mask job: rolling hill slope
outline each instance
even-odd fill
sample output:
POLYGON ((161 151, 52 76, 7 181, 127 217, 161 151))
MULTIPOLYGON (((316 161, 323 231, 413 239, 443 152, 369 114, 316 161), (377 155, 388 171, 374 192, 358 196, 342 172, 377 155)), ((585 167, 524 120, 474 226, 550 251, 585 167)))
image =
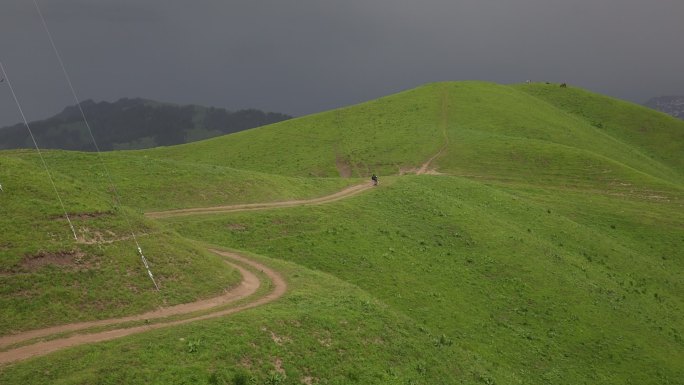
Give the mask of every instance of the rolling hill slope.
MULTIPOLYGON (((125 205, 138 211, 146 211, 209 206, 230 203, 251 203, 315 197, 331 193, 357 182, 353 179, 289 177, 237 169, 229 167, 164 159, 150 158, 144 153, 115 152, 103 153, 101 160, 96 154, 59 151, 48 151, 44 156, 50 168, 101 191, 111 193, 110 181, 103 168, 103 163, 108 170, 125 205)), ((35 150, 4 151, 5 156, 27 162, 36 167, 43 167, 35 150)), ((3 182, 11 189, 12 178, 5 177, 3 182)))
POLYGON ((0 307, 0 334, 71 322, 134 314, 166 305, 178 304, 212 296, 239 283, 240 276, 219 258, 145 219, 137 212, 128 208, 118 209, 104 187, 81 182, 73 176, 52 171, 56 186, 72 221, 79 239, 75 242, 56 196, 42 166, 4 154, 0 158, 0 176, 4 191, 0 193, 0 307), (162 290, 158 294, 147 274, 132 238, 132 231, 136 234, 162 290))
POLYGON ((517 88, 547 102, 597 128, 597 132, 604 133, 618 141, 632 146, 644 156, 651 158, 681 172, 684 168, 684 145, 684 129, 680 121, 669 116, 635 104, 593 93, 577 88, 568 88, 564 89, 534 84, 530 85, 519 85, 517 88))
POLYGON ((684 123, 636 105, 574 89, 560 89, 555 85, 509 86, 478 82, 432 84, 355 106, 300 118, 232 135, 182 146, 149 150, 149 156, 221 165, 280 174, 310 176, 336 176, 348 171, 354 176, 367 176, 372 172, 395 175, 406 169, 416 168, 445 145, 445 133, 450 141, 436 163, 442 172, 462 174, 472 173, 487 177, 528 179, 532 174, 549 182, 564 182, 569 175, 558 175, 554 165, 558 164, 579 175, 579 179, 592 179, 599 173, 615 173, 615 181, 622 178, 632 181, 646 179, 656 185, 682 182, 683 178, 684 123), (592 105, 593 109, 580 116, 553 104, 548 95, 560 95, 577 106, 592 105))
POLYGON ((615 197, 570 190, 487 185, 462 178, 439 176, 406 176, 368 194, 326 206, 256 213, 239 213, 223 216, 170 219, 175 230, 191 237, 292 261, 314 270, 321 270, 358 286, 392 308, 411 317, 431 333, 453 341, 454 345, 470 354, 472 358, 450 364, 451 369, 460 374, 445 383, 483 383, 488 378, 497 383, 604 383, 608 384, 676 382, 684 373, 684 343, 682 336, 684 301, 682 238, 684 217, 681 204, 615 197), (487 369, 479 373, 458 370, 478 362, 487 369))
MULTIPOLYGON (((0 368, 2 384, 118 382, 134 383, 317 384, 568 384, 678 383, 684 376, 684 302, 682 236, 684 229, 684 123, 647 109, 577 89, 541 84, 506 86, 480 82, 435 83, 369 102, 187 145, 107 154, 104 159, 120 188, 135 228, 162 259, 159 267, 170 289, 177 273, 181 283, 174 290, 192 286, 198 298, 213 291, 218 278, 232 277, 230 269, 211 270, 217 261, 200 250, 205 247, 222 247, 242 252, 281 272, 291 288, 279 301, 232 316, 153 331, 95 345, 86 345, 0 368), (381 185, 366 192, 317 206, 278 208, 261 205, 261 210, 173 217, 157 222, 142 218, 139 212, 318 197, 357 183, 372 172, 381 174, 381 185), (171 262, 179 250, 189 250, 180 267, 171 262)), ((22 261, 46 245, 53 251, 73 249, 35 155, 24 152, 1 152, 0 182, 11 187, 11 196, 2 196, 2 238, 3 287, 21 287, 20 282, 40 282, 40 291, 52 292, 53 312, 75 303, 72 271, 50 266, 23 276, 22 261)), ((47 160, 57 173, 59 190, 71 193, 66 203, 77 213, 107 213, 96 217, 76 217, 84 235, 111 230, 118 235, 124 225, 91 154, 48 152, 47 160)), ((25 288, 4 292, 5 299, 29 325, 41 325, 39 309, 22 307, 25 288)), ((110 256, 112 271, 122 271, 115 255, 128 255, 122 242, 77 247, 110 256)), ((137 308, 124 303, 138 297, 96 290, 84 303, 94 303, 100 298, 123 298, 118 311, 137 308)), ((92 268, 83 275, 124 287, 129 279, 92 268)), ((136 271, 136 278, 145 283, 143 271, 136 271)))

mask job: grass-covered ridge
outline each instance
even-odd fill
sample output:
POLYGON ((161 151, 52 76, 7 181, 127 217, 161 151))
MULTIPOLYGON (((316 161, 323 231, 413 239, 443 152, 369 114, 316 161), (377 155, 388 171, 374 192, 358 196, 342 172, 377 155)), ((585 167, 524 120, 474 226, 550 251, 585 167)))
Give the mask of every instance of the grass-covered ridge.
MULTIPOLYGON (((289 177, 242 170, 224 166, 153 158, 142 152, 127 153, 115 152, 103 153, 101 161, 96 154, 59 151, 50 151, 44 155, 50 168, 61 174, 78 180, 111 195, 113 182, 124 205, 141 212, 159 210, 194 207, 202 207, 226 204, 271 202, 292 199, 316 197, 326 195, 358 182, 354 179, 289 177), (102 163, 108 169, 111 181, 105 172, 102 163)), ((20 159, 42 167, 36 152, 26 151, 3 152, 7 156, 20 159)))
MULTIPOLYGON (((98 345, 79 347, 0 369, 0 383, 125 383, 390 384, 457 384, 678 383, 684 376, 684 288, 681 277, 684 272, 684 192, 681 123, 636 106, 579 90, 543 84, 507 86, 478 82, 431 84, 371 102, 189 145, 106 154, 104 158, 154 267, 170 286, 173 274, 183 275, 177 286, 212 292, 203 273, 214 279, 231 271, 213 269, 218 262, 182 236, 242 251, 283 272, 291 289, 281 300, 234 316, 156 331, 98 345), (326 205, 168 219, 160 223, 143 219, 140 211, 310 198, 325 195, 355 183, 372 172, 380 173, 381 185, 366 193, 326 205), (401 175, 433 159, 429 166, 442 175, 401 175), (177 251, 188 249, 187 258, 176 264, 177 251)), ((44 248, 70 251, 69 233, 35 154, 24 152, 0 152, 0 180, 10 195, 0 196, 3 234, 0 245, 5 301, 18 309, 25 305, 21 282, 38 282, 56 312, 67 307, 58 323, 76 315, 81 304, 97 303, 97 298, 121 299, 118 304, 147 297, 122 291, 94 291, 90 297, 76 297, 77 280, 96 288, 98 280, 112 279, 111 287, 125 287, 129 279, 142 285, 149 284, 129 241, 81 246, 97 269, 78 270, 53 265, 23 276, 22 260, 44 248), (134 278, 114 274, 130 267, 134 278)), ((55 151, 46 154, 71 213, 97 212, 95 216, 75 215, 78 230, 92 239, 112 233, 125 238, 122 212, 114 209, 106 180, 93 155, 55 151)), ((29 323, 47 316, 28 306, 12 323, 29 323)))
MULTIPOLYGON (((672 159, 682 154, 671 142, 680 143, 684 125, 675 120, 668 120, 667 130, 657 126, 652 129, 660 135, 629 143, 581 119, 513 87, 495 85, 485 86, 478 83, 453 84, 448 95, 449 150, 436 161, 440 169, 465 174, 472 173, 500 178, 559 184, 584 180, 586 184, 603 185, 622 182, 656 186, 667 185, 673 182, 682 184, 683 172, 671 164, 660 162, 646 155, 647 144, 656 141, 662 145, 662 155, 672 159)), ((539 88, 573 92, 555 85, 543 84, 539 88)), ((623 111, 606 107, 606 116, 620 115, 623 111)), ((642 112, 643 107, 625 104, 624 109, 635 109, 642 112)), ((615 126, 614 131, 628 130, 629 127, 615 126)), ((584 95, 578 94, 577 98, 581 100, 584 95)), ((602 96, 603 101, 613 100, 602 96)))
POLYGON ((60 151, 45 151, 44 157, 76 230, 80 241, 74 242, 63 212, 36 151, 3 151, 0 155, 0 180, 5 190, 0 196, 0 279, 3 284, 1 301, 6 313, 0 321, 0 332, 25 330, 57 324, 138 313, 160 306, 187 302, 217 294, 239 281, 239 276, 214 255, 190 245, 177 235, 160 229, 154 222, 142 218, 143 211, 242 203, 267 202, 317 197, 339 190, 357 181, 337 178, 318 179, 278 176, 220 166, 149 158, 144 154, 105 153, 100 160, 96 154, 60 151), (131 232, 135 232, 163 289, 160 295, 155 292, 138 256, 131 232), (116 203, 115 188, 121 200, 122 209, 116 203))
MULTIPOLYGON (((557 170, 555 163, 571 163, 567 174, 575 172, 591 177, 602 172, 615 174, 630 181, 650 178, 654 184, 683 181, 681 158, 684 123, 638 106, 606 97, 555 85, 507 86, 481 82, 456 82, 431 84, 358 105, 304 117, 227 136, 181 146, 146 151, 150 156, 221 165, 281 174, 311 176, 335 176, 345 172, 360 176, 375 172, 391 174, 419 166, 446 143, 444 135, 448 137, 448 145, 437 161, 440 171, 465 174, 476 173, 498 178, 528 179, 531 174, 552 180, 557 170), (561 94, 577 106, 592 105, 601 111, 601 117, 578 116, 540 96, 543 92, 561 94), (624 116, 639 117, 636 124, 624 116), (634 125, 641 127, 635 134, 634 125)), ((554 182, 561 184, 568 175, 559 175, 554 182)))
POLYGON ((175 328, 165 329, 95 345, 88 345, 0 370, 0 383, 41 384, 57 380, 66 384, 89 383, 163 384, 176 383, 211 384, 347 384, 351 383, 400 385, 411 381, 415 383, 450 384, 456 380, 455 368, 472 376, 486 378, 488 369, 474 356, 439 336, 355 286, 324 273, 307 269, 292 263, 252 256, 282 272, 291 288, 283 299, 267 307, 255 308, 231 317, 199 322, 175 328))
POLYGON ((125 207, 119 210, 104 186, 84 183, 70 175, 52 171, 55 183, 76 230, 79 241, 74 240, 60 205, 43 168, 33 162, 10 156, 1 156, 0 161, 0 176, 4 191, 0 195, 0 307, 0 334, 66 323, 140 313, 160 306, 187 302, 216 295, 239 282, 240 276, 218 257, 145 219, 138 212, 125 207), (132 231, 136 234, 162 290, 157 292, 148 277, 132 238, 132 231))
MULTIPOLYGON (((460 349, 471 352, 490 365, 485 375, 497 383, 664 383, 682 378, 684 357, 684 289, 680 277, 684 269, 682 229, 684 225, 683 211, 673 212, 681 204, 566 190, 549 190, 509 184, 494 186, 447 176, 404 177, 371 193, 326 206, 170 220, 173 227, 182 234, 286 259, 316 270, 322 270, 361 287, 396 310, 424 325, 436 335, 444 335, 460 349)), ((466 383, 473 380, 470 373, 462 373, 456 379, 466 383)))
POLYGON ((670 166, 674 170, 684 171, 684 122, 670 116, 645 107, 620 100, 589 92, 580 88, 568 88, 548 87, 538 84, 516 86, 516 88, 540 99, 564 111, 585 121, 602 132, 620 141, 634 146, 644 155, 670 166))

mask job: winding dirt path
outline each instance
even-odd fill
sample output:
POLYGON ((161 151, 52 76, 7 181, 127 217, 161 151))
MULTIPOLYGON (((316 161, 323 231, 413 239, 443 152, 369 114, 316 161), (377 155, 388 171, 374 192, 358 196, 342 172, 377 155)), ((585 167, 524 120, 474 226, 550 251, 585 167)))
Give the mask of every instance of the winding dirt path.
MULTIPOLYGON (((235 253, 211 249, 212 252, 239 263, 225 262, 239 271, 243 278, 239 285, 227 291, 221 296, 195 302, 177 305, 127 317, 75 323, 28 331, 0 337, 0 350, 8 349, 0 352, 0 365, 11 363, 43 355, 66 348, 84 344, 105 341, 143 332, 231 314, 271 302, 282 296, 287 290, 287 283, 277 272, 257 262, 235 253), (235 307, 217 311, 202 315, 178 320, 164 321, 167 317, 183 315, 224 306, 250 296, 260 288, 261 282, 257 276, 239 264, 245 264, 266 274, 272 283, 274 289, 266 295, 248 303, 235 307), (104 331, 96 331, 88 333, 87 329, 120 325, 127 322, 147 321, 160 321, 140 326, 122 327, 104 331), (78 333, 66 337, 40 341, 23 346, 10 348, 14 345, 65 333, 78 333)), ((163 218, 177 216, 257 210, 284 207, 315 205, 333 202, 356 195, 373 187, 370 183, 366 183, 349 187, 341 191, 327 196, 305 200, 295 200, 279 202, 234 205, 204 208, 187 209, 145 213, 149 218, 163 218)))
MULTIPOLYGON (((211 249, 210 251, 243 264, 248 265, 266 274, 272 282, 273 290, 266 295, 246 304, 194 317, 178 320, 84 334, 78 334, 58 339, 40 342, 0 352, 0 364, 5 364, 43 355, 66 348, 84 344, 106 341, 151 330, 184 324, 196 321, 219 317, 235 313, 271 302, 282 296, 287 291, 287 285, 284 279, 275 271, 262 264, 235 253, 211 249)), ((110 326, 130 321, 153 320, 174 315, 180 315, 213 308, 234 302, 254 294, 261 285, 261 281, 255 274, 239 265, 227 262, 240 271, 243 276, 243 280, 240 285, 221 296, 206 300, 179 305, 129 317, 64 325, 21 333, 0 338, 0 348, 36 338, 45 337, 59 333, 72 332, 99 326, 110 326)))
POLYGON ((95 327, 108 326, 128 322, 146 320, 152 320, 182 314, 209 309, 213 307, 227 304, 246 297, 254 293, 260 287, 260 282, 256 275, 241 266, 228 262, 227 263, 239 271, 243 278, 239 285, 225 292, 223 295, 216 297, 191 303, 181 304, 131 316, 109 319, 84 322, 61 325, 47 328, 28 331, 6 336, 0 337, 0 349, 25 341, 52 335, 76 331, 95 327))
MULTIPOLYGON (((101 342, 157 329, 179 325, 201 320, 215 318, 235 313, 271 302, 281 297, 287 290, 287 283, 277 272, 257 262, 232 252, 211 249, 210 251, 239 263, 225 262, 239 271, 243 278, 239 285, 227 291, 221 296, 195 302, 177 305, 127 317, 75 323, 28 331, 0 337, 0 350, 8 349, 0 352, 0 366, 27 359, 44 355, 66 348, 84 344, 101 342), (248 303, 198 316, 177 320, 163 321, 167 317, 183 315, 224 306, 248 297, 256 292, 262 283, 256 275, 239 264, 245 264, 264 273, 272 282, 273 290, 264 296, 248 303), (159 322, 138 326, 122 327, 104 331, 94 331, 89 333, 87 329, 120 325, 125 323, 146 320, 159 322), (58 335, 64 333, 77 333, 62 338, 32 343, 14 348, 10 346, 34 340, 58 335)), ((354 196, 374 187, 370 182, 349 187, 336 193, 318 198, 265 203, 242 204, 200 208, 182 209, 144 213, 148 218, 164 218, 180 216, 259 210, 288 207, 317 205, 333 202, 354 196)), ((448 139, 446 131, 446 98, 443 98, 441 124, 445 142, 441 149, 417 170, 415 174, 424 174, 433 172, 429 168, 432 162, 448 148, 448 139)))
POLYGON ((374 187, 369 182, 363 184, 355 185, 330 195, 306 200, 295 200, 266 203, 243 204, 197 208, 171 210, 145 213, 146 217, 155 219, 181 216, 207 214, 232 212, 262 210, 272 208, 277 208, 297 206, 304 206, 324 204, 347 198, 358 194, 374 187))
MULTIPOLYGON (((43 341, 9 350, 0 353, 0 364, 6 364, 48 354, 61 349, 84 344, 106 341, 151 330, 174 326, 207 319, 225 316, 271 302, 281 297, 287 290, 287 285, 280 274, 261 264, 238 254, 219 250, 209 250, 215 253, 227 258, 249 266, 262 272, 271 280, 274 289, 264 296, 243 305, 195 317, 178 320, 84 334, 78 334, 63 338, 47 341, 43 341)), ((0 348, 36 338, 45 337, 59 333, 72 332, 98 326, 109 326, 131 321, 153 320, 174 315, 180 315, 213 308, 234 302, 254 294, 261 285, 261 281, 255 274, 241 266, 225 261, 237 269, 243 275, 243 280, 240 285, 221 296, 201 301, 174 306, 130 317, 62 325, 44 329, 30 331, 0 338, 0 348)))

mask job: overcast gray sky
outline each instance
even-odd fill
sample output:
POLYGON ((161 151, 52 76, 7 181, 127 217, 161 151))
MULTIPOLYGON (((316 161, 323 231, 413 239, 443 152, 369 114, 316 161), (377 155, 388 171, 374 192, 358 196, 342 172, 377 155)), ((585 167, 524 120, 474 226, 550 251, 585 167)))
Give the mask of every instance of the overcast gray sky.
MULTIPOLYGON (((170 102, 219 106, 233 110, 248 107, 301 115, 364 101, 432 81, 479 79, 503 83, 523 82, 527 79, 561 81, 640 103, 653 96, 684 93, 684 0, 337 0, 38 0, 81 99, 114 100, 123 97, 141 97, 170 102)), ((0 56, 30 121, 51 115, 74 102, 31 0, 2 0, 0 7, 0 56)), ((0 84, 0 126, 21 120, 6 84, 0 84)))

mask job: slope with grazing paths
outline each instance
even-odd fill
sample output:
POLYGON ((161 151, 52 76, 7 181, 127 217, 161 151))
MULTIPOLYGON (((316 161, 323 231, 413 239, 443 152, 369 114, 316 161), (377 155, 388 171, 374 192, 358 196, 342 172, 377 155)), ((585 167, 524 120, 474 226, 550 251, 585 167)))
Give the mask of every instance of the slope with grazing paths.
MULTIPOLYGON (((409 176, 390 181, 388 188, 329 205, 171 220, 168 232, 265 256, 287 277, 291 288, 283 301, 236 316, 235 323, 225 319, 150 333, 104 345, 86 346, 9 368, 1 378, 17 378, 13 383, 44 383, 69 376, 75 384, 106 376, 109 383, 126 383, 125 376, 135 376, 138 383, 175 383, 173 376, 159 381, 161 371, 198 383, 208 374, 210 383, 230 383, 230 376, 217 377, 218 371, 274 374, 267 383, 401 383, 677 383, 682 376, 681 270, 682 178, 668 158, 650 160, 647 148, 616 138, 538 98, 498 87, 456 84, 446 95, 452 114, 439 115, 440 87, 430 92, 429 124, 415 126, 433 134, 432 140, 399 163, 377 150, 372 132, 356 148, 352 139, 340 136, 344 158, 362 176, 372 168, 380 175, 390 168, 412 167, 408 173, 430 173, 433 167, 448 174, 474 174, 486 178, 486 183, 450 176, 439 177, 409 176), (411 329, 396 328, 382 319, 374 325, 383 332, 369 332, 362 320, 376 321, 372 300, 411 319, 411 329), (391 366, 408 356, 410 373, 399 377, 391 366), (400 333, 417 342, 404 350, 394 343, 400 333), (357 319, 339 312, 346 304, 359 310, 357 319), (346 283, 329 291, 317 289, 334 279, 346 283), (363 300, 347 294, 356 287, 368 294, 363 300), (315 272, 325 273, 310 280, 298 277, 315 272), (331 380, 341 366, 345 380, 331 380), (437 132, 446 133, 446 147, 437 132), (311 293, 325 301, 311 301, 311 293), (510 113, 517 110, 525 119, 510 113)), ((331 167, 332 158, 307 159, 294 157, 293 165, 267 171, 303 176, 331 167)), ((217 212, 244 211, 245 207, 223 206, 217 212)), ((375 120, 346 114, 355 122, 375 120)), ((196 205, 209 206, 223 203, 207 201, 196 205)), ((178 209, 174 207, 147 207, 151 210, 178 209)), ((667 150, 678 162, 681 154, 667 150)), ((316 149, 336 155, 330 148, 316 149)))
MULTIPOLYGON (((78 334, 67 337, 25 345, 0 352, 0 365, 46 354, 69 347, 90 343, 105 341, 146 331, 230 314, 273 301, 283 295, 286 290, 285 281, 276 273, 266 267, 237 254, 211 250, 215 253, 247 264, 264 272, 273 281, 275 288, 273 292, 257 300, 241 306, 204 315, 170 322, 160 322, 155 324, 115 329, 87 334, 78 334)), ((0 337, 0 349, 5 349, 14 345, 40 338, 66 333, 82 331, 91 328, 113 326, 135 321, 146 321, 187 314, 222 306, 250 296, 259 288, 260 282, 254 274, 238 265, 228 263, 242 273, 243 280, 239 286, 219 297, 178 305, 128 317, 68 324, 36 330, 0 337)), ((334 194, 311 199, 264 203, 245 204, 151 212, 144 214, 151 218, 165 218, 179 216, 258 210, 287 207, 316 205, 328 203, 354 196, 373 187, 369 182, 347 188, 334 194)), ((422 165, 418 173, 425 173, 430 163, 445 150, 446 145, 422 165)))
POLYGON ((681 237, 682 213, 672 213, 678 204, 578 192, 480 182, 449 176, 434 177, 409 175, 377 191, 329 205, 168 221, 171 228, 191 239, 248 250, 259 255, 285 260, 312 270, 320 270, 359 287, 392 308, 424 323, 427 329, 454 341, 454 345, 481 355, 485 362, 494 363, 489 374, 498 383, 597 383, 589 379, 611 375, 617 379, 600 383, 625 383, 625 376, 640 379, 634 383, 656 383, 642 380, 655 375, 656 367, 666 379, 680 378, 682 351, 678 330, 682 330, 681 237))
MULTIPOLYGON (((35 343, 0 352, 0 365, 46 354, 69 347, 90 343, 105 341, 146 331, 230 314, 270 302, 280 297, 285 293, 287 286, 284 280, 277 273, 262 265, 238 254, 214 250, 212 252, 248 265, 265 273, 273 282, 275 289, 267 295, 244 305, 200 316, 169 322, 164 322, 148 325, 122 328, 87 334, 78 334, 73 336, 35 343)), ((261 284, 256 275, 239 265, 228 263, 242 273, 243 280, 238 287, 218 297, 157 310, 138 315, 120 318, 68 324, 0 337, 0 349, 31 340, 64 333, 82 331, 90 328, 112 326, 134 321, 146 321, 181 315, 214 308, 234 302, 254 294, 261 284)), ((157 218, 185 215, 269 209, 273 208, 324 204, 356 195, 372 187, 370 184, 361 184, 343 190, 337 193, 315 199, 256 204, 226 206, 198 209, 176 210, 164 212, 147 213, 148 217, 157 218)))

